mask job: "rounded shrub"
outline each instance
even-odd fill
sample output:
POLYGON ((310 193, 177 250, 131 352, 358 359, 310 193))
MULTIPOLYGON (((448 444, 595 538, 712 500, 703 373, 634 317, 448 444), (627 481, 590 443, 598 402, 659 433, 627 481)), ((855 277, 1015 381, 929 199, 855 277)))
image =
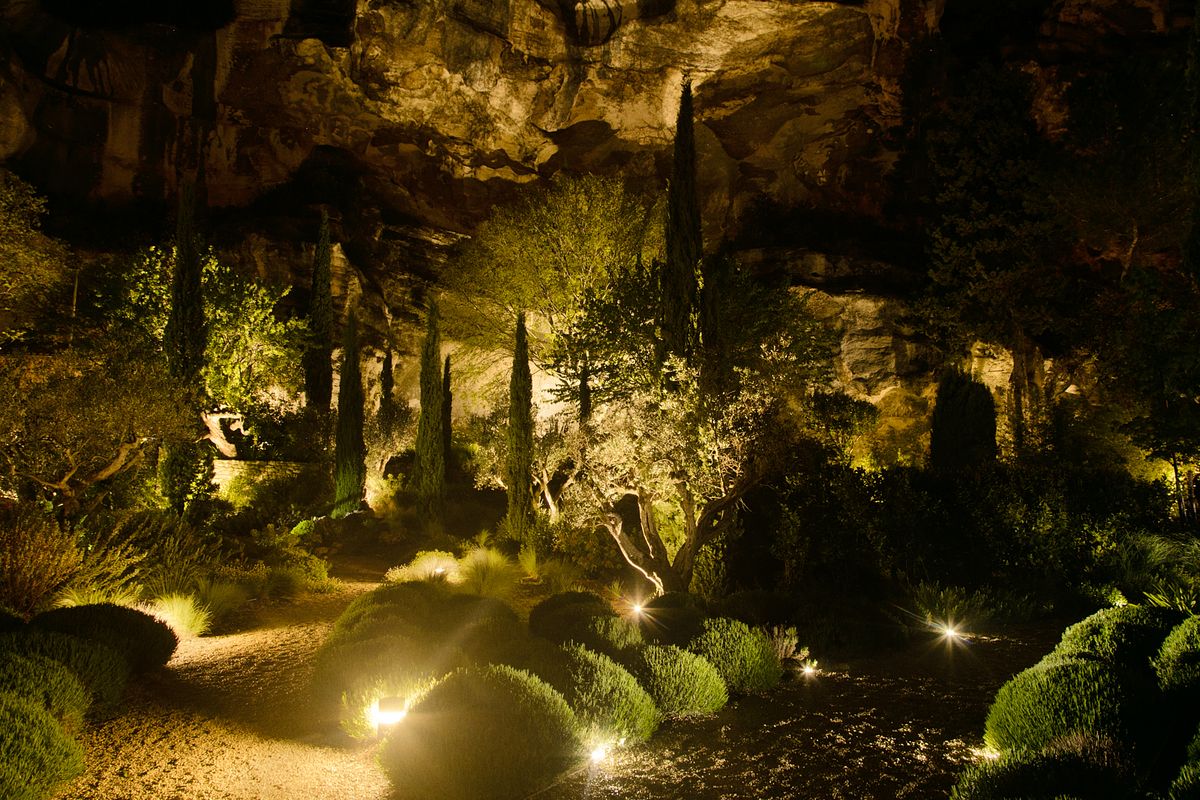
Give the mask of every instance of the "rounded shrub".
POLYGON ((533 607, 529 615, 529 628, 534 635, 553 640, 566 641, 561 636, 561 626, 565 623, 583 617, 613 614, 611 606, 607 601, 594 593, 582 591, 567 591, 546 598, 533 607))
POLYGON ((1167 636, 1153 662, 1160 686, 1164 692, 1181 700, 1193 699, 1200 703, 1200 617, 1193 616, 1186 619, 1175 627, 1167 636))
POLYGON ((34 628, 77 636, 109 646, 127 658, 133 671, 139 673, 164 666, 172 656, 178 644, 178 638, 167 624, 140 610, 108 603, 54 609, 35 616, 30 623, 34 628))
POLYGON ((989 711, 985 726, 985 740, 988 745, 1003 752, 1019 750, 1037 751, 1056 739, 1073 734, 1088 734, 1130 744, 1138 740, 1141 729, 1139 714, 1145 698, 1121 679, 1120 671, 1101 661, 1066 658, 1053 655, 1015 676, 1000 688, 989 711))
POLYGON ((0 692, 0 796, 8 800, 43 800, 54 795, 58 784, 79 774, 83 768, 83 752, 79 745, 71 739, 46 709, 37 702, 8 693, 0 692))
POLYGON ((65 665, 44 656, 32 653, 21 655, 10 652, 0 652, 0 693, 10 693, 41 703, 51 715, 69 732, 79 731, 90 704, 90 694, 77 677, 65 665))
POLYGON ((530 614, 530 631, 536 635, 559 644, 577 642, 597 652, 616 657, 622 650, 642 643, 641 632, 635 623, 617 615, 606 601, 591 593, 574 591, 552 596, 535 607, 530 614))
POLYGON ((682 592, 668 592, 645 603, 639 618, 642 632, 647 640, 662 644, 685 646, 702 632, 703 622, 707 617, 705 601, 700 596, 682 592))
POLYGON ((380 632, 374 631, 364 634, 365 623, 377 623, 383 619, 392 619, 396 627, 416 627, 431 616, 435 605, 446 602, 449 592, 441 585, 424 582, 406 582, 394 584, 386 584, 355 599, 336 621, 327 641, 331 642, 359 638, 372 638, 380 632))
POLYGON ((115 710, 129 680, 130 668, 127 659, 110 647, 101 643, 62 633, 30 628, 24 631, 14 633, 0 634, 0 651, 21 655, 39 655, 61 663, 75 675, 89 692, 92 700, 92 713, 107 714, 115 710))
POLYGON ((1088 737, 1073 737, 1043 751, 1019 751, 997 760, 974 765, 963 773, 951 793, 951 800, 1061 800, 1065 798, 1106 798, 1110 800, 1125 800, 1143 796, 1135 790, 1135 784, 1112 743, 1105 740, 1088 737))
POLYGON ((670 645, 650 645, 625 651, 621 663, 630 671, 650 696, 665 717, 681 718, 712 713, 724 706, 728 700, 727 688, 716 668, 702 657, 670 645))
POLYGON ((492 666, 460 669, 433 687, 386 739, 379 753, 380 763, 401 798, 452 800, 506 800, 524 797, 546 785, 580 754, 578 723, 562 695, 539 678, 507 666, 492 666))
POLYGON ((585 741, 590 746, 615 743, 624 740, 645 741, 655 732, 662 717, 652 698, 626 669, 607 656, 579 644, 571 643, 550 650, 531 660, 527 669, 561 693, 579 721, 585 741))
POLYGON ((1102 609, 1066 629, 1055 651, 1064 655, 1077 655, 1104 660, 1117 665, 1140 668, 1148 666, 1150 659, 1158 653, 1165 638, 1182 617, 1181 613, 1172 609, 1128 605, 1102 609))
POLYGON ((782 676, 782 664, 771 639, 761 630, 750 628, 740 621, 724 618, 706 619, 702 624, 702 632, 688 645, 688 650, 702 656, 714 666, 732 693, 747 693, 766 690, 777 686, 782 676))

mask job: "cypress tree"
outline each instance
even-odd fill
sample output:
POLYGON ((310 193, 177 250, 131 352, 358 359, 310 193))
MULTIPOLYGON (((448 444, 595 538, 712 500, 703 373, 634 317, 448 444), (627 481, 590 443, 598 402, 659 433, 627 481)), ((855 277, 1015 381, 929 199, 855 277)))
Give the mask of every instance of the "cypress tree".
POLYGON ((444 359, 442 416, 443 422, 443 464, 448 480, 451 467, 452 447, 452 407, 453 397, 451 387, 451 358, 448 354, 444 359))
POLYGON ((329 414, 332 394, 332 360, 334 329, 334 315, 332 295, 331 245, 328 214, 322 210, 320 230, 314 258, 311 283, 308 320, 309 340, 304 356, 305 383, 307 407, 323 415, 329 414))
POLYGON ((440 516, 445 490, 444 427, 444 392, 438 312, 436 303, 431 300, 427 318, 426 335, 422 350, 420 374, 420 402, 414 466, 411 484, 416 494, 421 512, 431 519, 440 516))
POLYGON ((659 291, 660 362, 671 355, 690 360, 695 348, 695 331, 694 318, 698 297, 697 269, 703 253, 699 207, 697 196, 692 92, 690 82, 685 82, 682 92, 674 140, 672 171, 668 188, 666 230, 665 235, 666 261, 660 272, 659 291))
POLYGON ((348 316, 344 334, 338 396, 335 448, 335 501, 332 513, 333 517, 341 517, 360 509, 363 501, 366 475, 364 432, 364 395, 359 356, 359 342, 356 318, 352 311, 348 316))
POLYGON ((524 311, 517 316, 514 352, 510 384, 509 412, 507 434, 507 455, 505 469, 508 505, 507 516, 508 530, 519 540, 525 540, 533 515, 533 502, 531 478, 533 443, 532 385, 524 311))
POLYGON ((945 472, 969 470, 994 462, 996 456, 996 413, 994 401, 987 387, 975 380, 956 371, 949 371, 940 380, 935 404, 931 419, 930 464, 933 469, 945 472))

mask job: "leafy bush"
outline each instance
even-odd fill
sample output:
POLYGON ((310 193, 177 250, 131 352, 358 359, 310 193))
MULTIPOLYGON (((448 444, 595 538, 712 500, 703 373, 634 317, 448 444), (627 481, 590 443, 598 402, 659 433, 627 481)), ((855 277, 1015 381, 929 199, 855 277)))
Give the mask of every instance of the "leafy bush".
POLYGON ((110 534, 104 538, 115 546, 123 543, 146 555, 139 568, 139 578, 145 591, 151 596, 167 594, 179 591, 190 591, 219 558, 213 542, 191 525, 174 514, 166 511, 141 511, 117 519, 110 534))
POLYGON ((662 644, 685 646, 702 632, 704 621, 707 617, 705 602, 702 597, 681 592, 669 592, 644 603, 639 618, 643 635, 649 640, 662 644))
POLYGON ((559 644, 577 642, 599 653, 615 656, 625 649, 643 643, 638 625, 616 615, 608 603, 597 596, 586 592, 570 592, 549 597, 533 609, 530 615, 530 629, 534 634, 559 644))
POLYGON ((389 568, 385 576, 385 580, 394 583, 400 583, 408 581, 443 581, 454 583, 459 581, 459 561, 451 552, 438 550, 419 551, 407 565, 389 568))
POLYGON ((1114 664, 1139 668, 1148 667, 1151 658, 1157 655, 1166 636, 1182 617, 1176 610, 1128 605, 1100 610, 1066 629, 1055 651, 1061 654, 1080 655, 1102 659, 1114 664))
POLYGON ((41 703, 52 716, 69 732, 79 731, 90 703, 88 691, 74 674, 62 664, 49 658, 35 654, 18 655, 10 652, 0 652, 0 693, 10 693, 41 703))
POLYGON ((613 614, 611 606, 606 600, 593 593, 584 591, 568 591, 553 595, 540 602, 529 612, 529 625, 531 632, 538 636, 553 640, 559 637, 558 631, 563 619, 572 619, 584 616, 613 614), (565 615, 561 613, 565 609, 573 609, 565 615))
POLYGON ((740 621, 724 618, 716 618, 703 621, 702 632, 688 645, 688 650, 702 656, 712 664, 725 682, 729 691, 739 693, 762 691, 777 686, 782 676, 782 665, 771 639, 760 630, 750 628, 740 621))
POLYGON ((563 697, 542 680, 507 666, 470 667, 457 671, 432 688, 383 743, 378 759, 402 798, 438 798, 442 800, 503 800, 526 796, 544 786, 579 755, 578 723, 563 697))
POLYGON ((68 736, 47 710, 35 701, 0 691, 0 795, 8 800, 43 800, 54 795, 58 784, 79 774, 83 769, 83 753, 78 744, 68 736))
POLYGON ((1134 791, 1130 775, 1111 742, 1083 737, 1073 737, 1065 742, 1044 751, 1019 751, 993 762, 985 762, 972 766, 965 771, 950 795, 951 800, 1010 800, 1017 797, 1026 800, 1055 800, 1064 797, 1125 799, 1142 796, 1134 791))
POLYGON ((512 596, 521 577, 521 571, 509 558, 499 551, 489 547, 477 547, 468 552, 459 562, 459 589, 472 594, 499 599, 505 599, 512 596))
POLYGON ((1153 662, 1162 689, 1174 700, 1186 701, 1192 699, 1200 700, 1200 617, 1189 617, 1174 628, 1167 636, 1153 662))
POLYGON ((90 693, 92 700, 92 713, 101 715, 111 713, 117 706, 130 676, 130 666, 126 659, 114 649, 98 642, 66 634, 30 628, 20 632, 0 634, 0 651, 21 655, 40 655, 61 663, 75 675, 90 693))
POLYGON ((614 744, 623 740, 645 741, 654 733, 660 721, 660 714, 651 697, 630 673, 610 658, 578 644, 566 644, 532 660, 526 668, 561 693, 581 724, 585 743, 589 746, 614 744))
POLYGON ((142 611, 112 604, 100 604, 56 609, 40 614, 29 623, 39 629, 73 635, 107 645, 125 656, 134 672, 143 672, 161 667, 169 661, 178 643, 176 635, 165 623, 142 611))
POLYGON ((57 523, 39 509, 28 504, 19 504, 14 508, 0 511, 0 606, 27 616, 48 605, 54 596, 71 582, 81 569, 82 556, 71 533, 60 529, 57 523))
POLYGON ((1123 682, 1119 671, 1104 662, 1078 659, 1055 653, 1038 664, 1018 674, 1001 687, 989 711, 985 726, 985 740, 988 745, 1003 752, 1015 750, 1039 750, 1057 738, 1077 733, 1085 733, 1125 743, 1139 742, 1139 706, 1146 705, 1143 697, 1123 682))
POLYGON ((1200 800, 1200 762, 1189 762, 1184 765, 1170 787, 1169 800, 1200 800))
POLYGON ((647 691, 665 717, 681 718, 712 713, 724 706, 728 699, 727 688, 716 668, 702 657, 673 646, 650 645, 626 651, 620 661, 647 691))
POLYGON ((206 606, 193 595, 181 593, 173 593, 155 599, 145 606, 145 611, 162 622, 170 628, 179 640, 193 638, 204 635, 211 629, 213 616, 206 606))

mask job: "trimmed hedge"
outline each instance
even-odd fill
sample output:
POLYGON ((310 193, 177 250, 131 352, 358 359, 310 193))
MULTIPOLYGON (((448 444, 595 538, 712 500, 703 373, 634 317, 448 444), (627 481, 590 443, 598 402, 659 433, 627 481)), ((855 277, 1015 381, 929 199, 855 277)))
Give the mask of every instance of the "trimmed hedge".
POLYGON ((1165 639, 1153 662, 1160 685, 1163 691, 1185 702, 1193 701, 1200 702, 1200 617, 1189 617, 1175 627, 1165 639))
POLYGON ((724 706, 728 700, 727 687, 715 667, 702 657, 670 645, 649 645, 622 653, 621 662, 634 676, 654 701, 665 717, 682 718, 712 713, 724 706))
POLYGON ((1147 710, 1145 701, 1110 664, 1100 661, 1067 658, 1058 653, 1016 675, 1000 688, 989 711, 985 726, 985 743, 1000 751, 1037 751, 1060 737, 1080 733, 1107 738, 1124 743, 1140 743, 1141 713, 1147 710))
POLYGON ((562 695, 537 677, 505 666, 468 667, 454 673, 432 688, 386 739, 379 753, 379 762, 397 790, 398 797, 425 800, 506 800, 524 797, 545 786, 580 755, 578 723, 562 695))
POLYGON ((564 609, 573 608, 578 616, 586 615, 588 608, 599 614, 613 614, 611 605, 600 596, 590 592, 578 591, 569 591, 553 595, 538 603, 530 612, 528 621, 531 632, 535 635, 550 639, 555 639, 560 612, 564 609))
POLYGON ((436 603, 443 602, 449 597, 449 592, 443 585, 424 582, 407 582, 395 584, 386 584, 355 599, 337 620, 326 643, 348 639, 373 637, 357 635, 356 629, 367 622, 384 618, 394 619, 398 627, 406 622, 415 625, 431 616, 433 607, 436 603))
POLYGON ((128 659, 133 672, 141 673, 162 667, 170 660, 178 644, 178 638, 168 625, 148 614, 139 610, 109 603, 103 603, 54 609, 35 616, 30 622, 31 626, 39 629, 77 636, 110 646, 128 659))
POLYGON ((762 691, 775 687, 782 677, 782 665, 773 644, 763 631, 751 628, 739 621, 726 618, 714 618, 702 622, 702 632, 688 645, 688 650, 705 658, 714 666, 725 682, 730 692, 743 693, 762 691))
POLYGON ((1182 614, 1172 609, 1128 605, 1100 610, 1066 629, 1055 651, 1065 655, 1082 655, 1107 661, 1114 664, 1140 669, 1148 666, 1151 658, 1158 654, 1164 640, 1173 627, 1182 619, 1182 614))
POLYGON ((8 693, 0 692, 0 796, 8 800, 42 800, 53 796, 58 784, 79 774, 83 768, 83 752, 79 745, 70 738, 50 713, 37 702, 8 693))
POLYGON ((656 643, 684 647, 702 633, 704 621, 708 616, 704 599, 699 596, 683 592, 668 592, 645 603, 639 618, 643 636, 648 640, 656 643))
POLYGON ((1120 762, 1112 747, 1100 740, 1085 741, 1082 747, 1052 748, 1043 752, 1021 751, 996 761, 980 763, 969 768, 963 773, 950 795, 951 800, 1060 800, 1064 798, 1105 798, 1109 800, 1125 800, 1143 796, 1134 790, 1129 773, 1120 762))
POLYGON ((558 644, 579 643, 598 653, 616 657, 625 649, 642 644, 641 632, 636 624, 617 615, 606 601, 594 594, 576 591, 558 594, 546 599, 531 611, 529 622, 530 631, 535 635, 558 644))
POLYGON ((590 745, 616 743, 622 740, 645 741, 653 735, 661 720, 661 714, 650 696, 627 670, 607 656, 579 644, 569 643, 531 659, 527 670, 536 675, 562 694, 580 723, 585 741, 590 745))
POLYGON ((10 693, 41 703, 46 709, 67 731, 72 733, 79 730, 90 703, 89 692, 72 671, 62 664, 47 657, 33 653, 22 655, 10 652, 0 652, 0 693, 10 693))
POLYGON ((22 655, 35 654, 49 658, 62 664, 75 674, 92 696, 92 714, 109 714, 117 707, 129 679, 130 669, 128 661, 114 649, 98 642, 66 634, 30 628, 24 631, 0 635, 0 651, 22 655))

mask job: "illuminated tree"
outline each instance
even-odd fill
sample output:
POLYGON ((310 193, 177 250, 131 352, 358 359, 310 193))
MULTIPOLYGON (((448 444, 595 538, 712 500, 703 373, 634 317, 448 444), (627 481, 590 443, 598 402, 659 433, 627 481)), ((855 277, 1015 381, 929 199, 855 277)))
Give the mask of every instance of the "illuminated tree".
POLYGON ((364 441, 364 394, 360 364, 359 341, 356 315, 351 311, 345 326, 339 383, 335 445, 335 499, 332 515, 339 518, 362 508, 366 477, 366 449, 364 441))
POLYGON ((690 82, 685 82, 682 90, 674 140, 674 154, 668 191, 665 239, 666 258, 660 272, 660 303, 658 321, 660 332, 659 364, 672 356, 689 363, 697 347, 696 314, 699 290, 697 278, 703 253, 700 216, 695 181, 696 172, 692 92, 690 82))
POLYGON ((451 382, 451 358, 448 354, 444 359, 443 381, 442 423, 443 427, 443 461, 448 478, 451 465, 452 449, 452 430, 453 396, 451 382))
POLYGON ((528 348, 524 312, 517 315, 513 360, 510 380, 507 434, 507 455, 505 467, 508 506, 507 513, 507 526, 516 538, 523 540, 532 521, 533 507, 531 478, 534 440, 534 423, 531 373, 528 358, 528 348))
POLYGON ((435 519, 440 516, 445 492, 444 411, 445 396, 443 378, 438 307, 431 299, 427 315, 426 333, 422 349, 420 372, 420 411, 418 421, 413 472, 410 483, 417 496, 419 506, 426 517, 435 519))
POLYGON ((31 186, 7 171, 0 169, 0 342, 16 340, 26 334, 50 308, 54 297, 67 286, 69 254, 65 246, 41 232, 41 218, 45 212, 45 201, 31 186))
POLYGON ((309 339, 304 356, 305 391, 308 407, 324 414, 329 413, 332 391, 332 360, 334 329, 334 315, 332 295, 331 245, 328 214, 322 210, 321 223, 313 262, 308 317, 308 329, 309 339))

